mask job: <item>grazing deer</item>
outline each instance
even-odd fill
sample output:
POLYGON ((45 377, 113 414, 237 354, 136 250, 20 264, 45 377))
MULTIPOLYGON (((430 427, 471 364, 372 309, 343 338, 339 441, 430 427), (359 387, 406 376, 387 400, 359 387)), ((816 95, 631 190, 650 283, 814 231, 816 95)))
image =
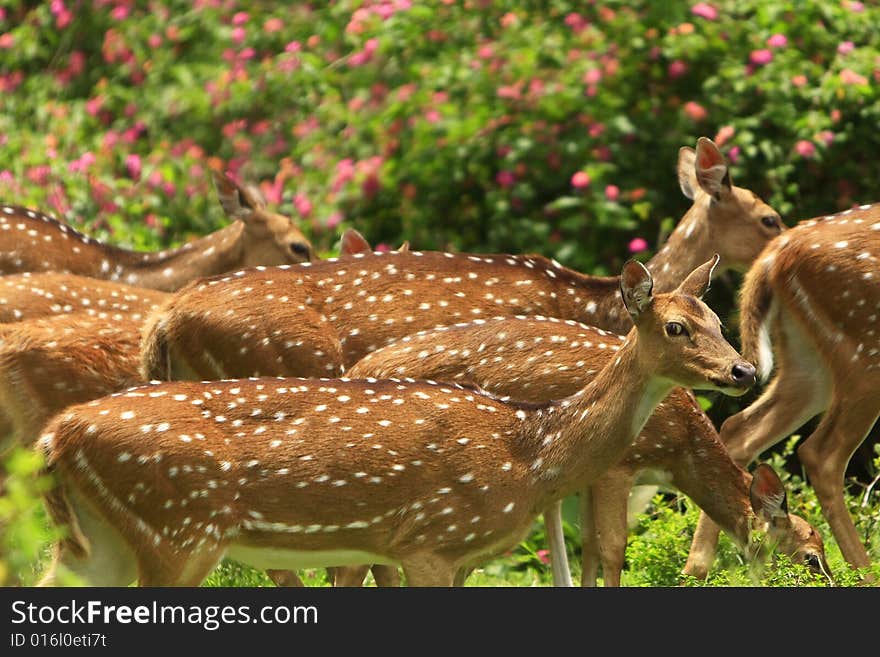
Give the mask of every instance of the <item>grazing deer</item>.
POLYGON ((137 322, 143 321, 148 314, 156 310, 171 295, 159 291, 83 276, 54 272, 27 273, 0 276, 0 323, 16 322, 55 315, 81 314, 96 320, 120 320, 127 319, 137 322))
MULTIPOLYGON (((690 392, 677 387, 658 405, 633 444, 616 463, 582 492, 583 585, 595 586, 600 558, 606 586, 619 586, 624 560, 627 535, 627 500, 633 482, 645 480, 675 486, 709 514, 751 558, 749 538, 753 529, 765 530, 779 550, 818 572, 828 573, 822 539, 810 524, 796 515, 785 512, 785 490, 769 466, 762 468, 760 481, 753 488, 751 475, 732 461, 711 422, 690 392)), ((498 317, 417 333, 365 356, 346 373, 350 378, 415 378, 474 385, 493 394, 538 404, 572 395, 614 358, 627 338, 574 322, 542 317, 498 317)), ((558 504, 544 511, 555 584, 564 586, 570 582, 558 504)), ((345 576, 356 579, 358 570, 349 570, 345 576)), ((690 328, 683 325, 684 335, 690 334, 690 328)))
POLYGON ((288 217, 270 211, 256 188, 241 187, 219 171, 212 170, 213 178, 221 205, 234 223, 176 249, 157 252, 134 252, 94 240, 52 217, 38 211, 13 205, 0 205, 0 273, 55 271, 123 282, 131 285, 173 292, 198 276, 207 276, 249 266, 309 262, 315 260, 315 252, 311 244, 288 217))
MULTIPOLYGON (((393 252, 344 266, 333 260, 291 267, 261 268, 195 282, 170 299, 145 327, 142 371, 146 379, 213 379, 271 374, 305 376, 339 375, 367 353, 411 333, 453 323, 497 315, 538 314, 575 320, 624 333, 632 326, 620 303, 617 277, 589 277, 538 255, 483 255, 411 251, 407 253, 393 252)), ((670 291, 689 271, 718 251, 726 268, 745 269, 764 245, 782 229, 778 214, 748 190, 732 186, 724 158, 711 141, 701 137, 695 150, 683 147, 679 154, 678 176, 683 193, 695 201, 665 246, 647 266, 657 278, 658 291, 670 291)))
MULTIPOLYGON (((864 205, 835 215, 805 220, 769 244, 744 278, 740 308, 743 351, 757 363, 761 377, 766 379, 775 368, 776 374, 758 400, 725 421, 719 435, 738 464, 746 464, 820 413, 825 413, 813 433, 799 445, 797 453, 845 560, 854 567, 870 567, 869 555, 856 530, 844 500, 844 476, 848 462, 873 425, 880 411, 880 340, 877 329, 880 312, 880 278, 877 266, 880 255, 880 205, 864 205)), ((685 572, 702 575, 713 562, 717 530, 707 518, 701 516, 685 572)))
POLYGON ((651 274, 635 260, 625 264, 620 280, 623 302, 636 325, 611 362, 589 383, 572 396, 544 404, 515 403, 466 388, 427 381, 269 378, 225 381, 155 383, 70 408, 49 423, 37 446, 58 483, 46 496, 52 520, 69 528, 42 583, 53 583, 59 563, 93 585, 199 585, 225 554, 260 568, 291 568, 369 563, 401 564, 409 585, 452 585, 461 569, 483 562, 515 544, 528 532, 537 513, 597 477, 633 442, 654 408, 676 384, 742 395, 754 382, 754 370, 723 338, 717 317, 699 298, 707 288, 717 257, 693 271, 674 292, 654 294, 651 274))

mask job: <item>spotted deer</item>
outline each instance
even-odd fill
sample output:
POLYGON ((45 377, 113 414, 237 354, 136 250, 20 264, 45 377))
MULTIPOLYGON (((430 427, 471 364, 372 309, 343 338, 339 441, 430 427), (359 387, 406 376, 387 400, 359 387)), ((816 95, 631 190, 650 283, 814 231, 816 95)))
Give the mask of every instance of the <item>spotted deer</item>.
POLYGON ((243 380, 155 383, 70 408, 49 423, 37 446, 57 484, 47 495, 47 507, 55 523, 69 527, 42 582, 52 584, 60 564, 93 585, 198 585, 225 554, 260 568, 289 568, 371 563, 401 564, 409 585, 452 585, 463 568, 486 561, 522 540, 538 512, 602 474, 634 440, 654 408, 677 384, 741 395, 751 386, 753 369, 722 336, 717 317, 701 300, 718 257, 696 268, 673 293, 654 293, 650 272, 633 260, 625 265, 620 280, 623 302, 636 325, 608 365, 575 395, 543 404, 516 403, 468 388, 416 380, 259 378, 243 380), (687 338, 676 329, 684 322, 692 329, 687 338))
POLYGON ((141 323, 148 314, 158 309, 162 302, 170 298, 168 293, 85 276, 53 272, 26 273, 0 276, 0 323, 16 322, 55 315, 81 314, 96 320, 107 320, 120 321, 127 319, 141 323))
MULTIPOLYGON (((125 318, 140 322, 170 297, 170 293, 84 276, 49 271, 34 273, 29 272, 0 276, 0 323, 19 321, 59 314, 74 314, 83 313, 94 319, 118 320, 125 318)), ((340 256, 348 256, 358 253, 372 253, 372 248, 364 237, 355 229, 347 228, 340 239, 340 256)), ((410 247, 406 241, 400 248, 405 251, 410 247)), ((83 324, 82 331, 87 330, 83 324)))
MULTIPOLYGON (((740 301, 741 331, 743 351, 755 361, 764 380, 776 372, 758 400, 725 421, 719 435, 736 461, 744 465, 822 412, 822 419, 812 434, 799 445, 797 452, 842 554, 852 567, 870 567, 870 558, 844 502, 844 474, 850 458, 871 429, 880 411, 880 341, 876 325, 880 312, 880 279, 877 268, 880 251, 880 205, 864 205, 830 216, 805 220, 769 244, 745 277, 740 301)), ((697 575, 707 572, 714 558, 717 529, 708 517, 700 516, 686 570, 697 575)))
MULTIPOLYGON (((751 559, 762 555, 749 540, 765 532, 779 551, 819 573, 829 574, 822 538, 808 522, 786 510, 785 489, 770 467, 765 465, 755 486, 751 475, 731 460, 712 423, 689 391, 677 387, 658 405, 631 447, 627 448, 621 459, 581 491, 582 504, 583 586, 595 586, 601 560, 605 586, 619 586, 627 539, 627 499, 633 483, 647 481, 676 487, 710 515, 751 559)), ((350 378, 406 377, 474 385, 493 394, 538 404, 572 395, 615 357, 627 338, 568 320, 522 316, 490 318, 417 333, 367 355, 346 372, 350 378)), ((543 512, 555 585, 571 585, 558 502, 543 512)), ((690 325, 682 318, 680 331, 683 339, 692 333, 690 325)), ((349 569, 344 576, 353 580, 362 575, 359 569, 349 569)), ((751 377, 750 370, 739 374, 751 377)))
MULTIPOLYGON (((539 255, 474 254, 409 251, 343 264, 333 260, 278 268, 258 268, 198 281, 183 289, 154 314, 145 327, 142 371, 146 379, 202 379, 275 374, 305 376, 339 375, 367 353, 408 334, 446 324, 499 315, 538 314, 575 320, 624 333, 632 326, 620 303, 617 277, 587 276, 539 255)), ((724 268, 745 269, 764 245, 783 229, 778 214, 748 190, 732 186, 725 159, 711 141, 701 137, 695 149, 681 148, 677 169, 681 190, 694 202, 664 247, 647 266, 656 278, 659 292, 671 290, 688 272, 719 251, 724 268)))
MULTIPOLYGON (((75 275, 46 272, 0 276, 0 317, 13 323, 0 326, 0 455, 13 445, 31 446, 50 418, 68 406, 95 399, 143 382, 138 370, 140 333, 144 312, 154 308, 168 293, 75 275)), ((339 254, 344 257, 372 250, 360 232, 350 228, 342 234, 339 254)), ((395 585, 399 580, 396 572, 376 566, 372 571, 379 585, 395 585)), ((279 585, 302 585, 294 573, 270 572, 270 577, 279 585)))
POLYGON ((48 271, 71 273, 165 291, 175 291, 198 276, 208 276, 243 267, 308 262, 315 260, 315 250, 291 219, 270 210, 256 188, 239 186, 219 170, 212 173, 219 199, 227 215, 235 220, 232 224, 175 249, 156 252, 136 252, 103 243, 78 232, 68 225, 42 212, 14 205, 0 205, 0 274, 48 271))

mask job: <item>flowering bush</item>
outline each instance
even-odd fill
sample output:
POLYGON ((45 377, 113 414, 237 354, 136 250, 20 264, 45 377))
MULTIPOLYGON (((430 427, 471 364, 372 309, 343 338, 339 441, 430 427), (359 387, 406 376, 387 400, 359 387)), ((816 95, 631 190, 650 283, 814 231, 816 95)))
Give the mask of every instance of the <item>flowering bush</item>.
POLYGON ((52 210, 102 237, 142 249, 180 241, 224 222, 205 173, 212 164, 259 183, 268 200, 300 218, 320 247, 330 249, 343 229, 352 224, 374 242, 479 251, 541 251, 583 271, 615 272, 631 251, 649 253, 687 207, 673 175, 677 150, 703 134, 719 140, 733 164, 734 181, 757 191, 793 221, 875 198, 879 61, 875 26, 880 9, 857 2, 792 4, 765 0, 686 3, 624 2, 588 3, 558 0, 531 10, 512 0, 417 3, 410 0, 343 0, 332 3, 267 3, 226 1, 53 0, 47 3, 1 0, 0 5, 0 87, 5 103, 0 119, 0 199, 52 210))

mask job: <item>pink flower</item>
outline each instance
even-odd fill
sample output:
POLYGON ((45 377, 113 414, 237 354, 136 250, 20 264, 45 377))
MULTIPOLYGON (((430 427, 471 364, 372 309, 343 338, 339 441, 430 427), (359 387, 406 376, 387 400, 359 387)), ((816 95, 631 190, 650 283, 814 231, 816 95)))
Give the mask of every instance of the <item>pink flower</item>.
POLYGON ((583 81, 587 84, 596 84, 600 82, 602 78, 602 71, 599 69, 591 69, 585 73, 583 77, 583 81))
POLYGON ((142 170, 142 164, 140 156, 136 154, 131 154, 126 157, 125 163, 129 176, 134 180, 139 180, 142 170))
POLYGON ((773 48, 781 48, 786 46, 788 42, 787 38, 785 35, 777 33, 768 38, 767 45, 773 48))
POLYGON ((739 146, 734 146, 728 151, 727 156, 728 160, 733 164, 736 164, 739 158, 741 150, 739 146))
POLYGON ((440 113, 437 110, 431 109, 425 112, 425 119, 430 123, 436 123, 440 121, 442 117, 440 113))
POLYGON ((502 17, 500 22, 501 22, 502 27, 506 28, 516 24, 518 20, 517 15, 512 12, 506 12, 502 17))
POLYGON ((717 134, 714 139, 714 142, 720 147, 735 135, 735 130, 732 126, 726 125, 719 129, 717 134))
POLYGON ((848 85, 867 85, 868 81, 865 77, 848 68, 841 71, 839 75, 841 82, 848 85))
POLYGON ((390 246, 386 243, 382 242, 382 243, 377 244, 374 249, 377 252, 387 253, 391 250, 390 246))
POLYGON ((799 75, 792 76, 791 83, 796 87, 802 87, 806 85, 808 81, 805 75, 799 75))
POLYGON ((837 49, 839 53, 843 55, 847 54, 852 51, 856 47, 852 41, 844 41, 838 45, 837 49))
POLYGON ((111 12, 111 16, 114 20, 121 21, 127 18, 129 14, 129 8, 124 5, 117 5, 111 12))
POLYGON ((795 145, 795 151, 801 156, 808 159, 813 157, 815 153, 816 149, 814 144, 810 141, 806 140, 799 140, 795 145))
POLYGON ((0 49, 11 49, 14 45, 14 37, 12 33, 7 32, 7 33, 0 34, 0 49))
POLYGON ((366 41, 364 45, 364 52, 371 56, 377 49, 379 44, 378 39, 372 38, 366 41))
POLYGON ((513 186, 516 182, 516 178, 513 172, 507 170, 503 170, 498 173, 495 178, 496 182, 503 188, 508 188, 513 186))
POLYGON ((536 551, 536 555, 541 562, 546 565, 550 563, 549 553, 549 549, 540 549, 536 551))
POLYGON ((148 45, 152 48, 156 48, 160 47, 163 41, 161 35, 153 33, 148 38, 148 45))
POLYGON ((307 218, 311 215, 313 208, 311 201, 303 194, 296 194, 293 199, 293 204, 297 211, 303 218, 307 218))
POLYGON ((615 185, 611 184, 606 186, 605 191, 605 195, 608 200, 613 202, 618 200, 620 192, 619 187, 615 185))
POLYGON ((591 182, 591 178, 587 173, 582 171, 579 171, 572 175, 571 182, 572 186, 577 189, 581 189, 585 188, 589 186, 591 182))
POLYGON ((864 3, 854 0, 845 0, 843 4, 845 8, 846 8, 855 13, 861 13, 864 9, 864 3))
POLYGON ((707 110, 699 104, 693 101, 689 101, 684 105, 683 110, 688 117, 697 122, 705 120, 708 114, 707 110))
POLYGON ((275 17, 267 19, 264 23, 263 28, 264 32, 269 33, 273 33, 282 30, 284 25, 282 19, 275 17))
POLYGON ((629 252, 634 254, 642 252, 648 249, 648 244, 646 240, 640 237, 638 237, 633 239, 629 242, 628 247, 629 252))
POLYGON ((298 41, 292 41, 285 46, 285 52, 292 53, 301 51, 302 47, 301 43, 298 41))
POLYGON ((494 53, 494 51, 491 45, 484 45, 479 48, 477 52, 478 56, 482 59, 488 59, 492 57, 494 53))
POLYGON ((692 7, 691 12, 695 15, 708 20, 716 20, 718 16, 718 10, 713 6, 704 2, 700 2, 692 7))
POLYGON ((586 20, 579 14, 575 13, 570 13, 565 17, 564 22, 576 33, 581 32, 588 24, 586 20))
POLYGON ((767 64, 773 59, 773 55, 772 51, 765 49, 751 51, 749 59, 751 63, 759 66, 767 64))
POLYGON ((246 31, 242 26, 233 28, 231 37, 234 43, 239 44, 243 42, 246 36, 246 31))
POLYGON ((331 229, 336 227, 342 222, 343 216, 341 212, 335 211, 328 216, 326 222, 326 226, 331 229))
POLYGON ((85 172, 94 163, 96 159, 94 154, 90 152, 86 152, 79 158, 71 162, 68 166, 69 171, 74 172, 85 172))
POLYGON ((232 20, 232 24, 238 26, 245 24, 249 20, 249 16, 247 12, 241 12, 241 11, 234 14, 232 20))
POLYGON ((686 74, 688 70, 688 66, 687 63, 681 60, 674 60, 669 65, 667 69, 667 73, 670 78, 675 79, 680 77, 686 74))
POLYGON ((824 130, 819 132, 816 136, 818 140, 823 142, 826 146, 830 146, 834 140, 834 133, 829 130, 824 130))

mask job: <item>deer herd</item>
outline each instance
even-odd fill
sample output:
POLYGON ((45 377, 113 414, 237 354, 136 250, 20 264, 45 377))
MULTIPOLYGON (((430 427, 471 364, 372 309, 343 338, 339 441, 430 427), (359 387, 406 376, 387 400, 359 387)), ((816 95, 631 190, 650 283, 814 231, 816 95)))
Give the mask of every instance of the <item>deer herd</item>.
POLYGON ((36 210, 0 204, 0 424, 4 450, 16 445, 37 449, 53 482, 44 499, 51 520, 63 530, 41 584, 58 583, 61 569, 91 586, 197 586, 225 556, 267 571, 277 584, 300 584, 296 570, 324 567, 335 585, 361 585, 370 567, 378 585, 414 585, 461 585, 472 570, 516 546, 543 514, 555 586, 572 585, 560 513, 563 498, 579 495, 583 586, 620 586, 627 536, 627 501, 633 484, 654 482, 679 489, 702 509, 684 573, 707 578, 720 529, 756 564, 778 552, 831 580, 822 538, 809 522, 789 511, 782 481, 766 463, 747 470, 759 455, 822 412, 822 421, 797 452, 843 557, 855 568, 871 564, 844 500, 844 469, 880 413, 880 277, 880 206, 862 206, 786 228, 777 213, 751 191, 733 185, 725 159, 712 141, 701 137, 695 148, 680 149, 677 171, 681 190, 693 204, 655 257, 644 265, 630 259, 616 278, 588 276, 539 255, 451 253, 412 250, 376 251, 353 229, 343 236, 339 256, 322 260, 293 220, 269 210, 257 192, 214 171, 217 195, 232 224, 175 250, 142 254, 103 244, 36 210), (701 300, 713 277, 727 268, 745 273, 740 310, 742 356, 725 339, 719 317, 701 300), (690 389, 711 390, 738 397, 769 376, 761 397, 716 429, 690 389))

